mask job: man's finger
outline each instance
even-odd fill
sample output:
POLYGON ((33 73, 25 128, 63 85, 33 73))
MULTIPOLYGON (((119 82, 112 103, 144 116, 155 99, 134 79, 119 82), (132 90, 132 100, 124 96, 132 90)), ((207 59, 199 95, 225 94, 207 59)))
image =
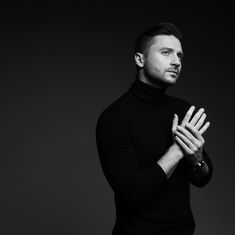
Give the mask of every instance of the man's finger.
POLYGON ((193 154, 193 153, 189 147, 177 136, 175 136, 175 139, 177 142, 186 153, 187 154, 193 154))
POLYGON ((204 112, 205 111, 204 108, 200 108, 196 114, 195 114, 190 122, 193 126, 194 125, 197 123, 201 116, 204 112))
POLYGON ((210 126, 210 122, 207 122, 199 131, 199 132, 202 136, 203 132, 204 134, 205 132, 208 128, 210 126))
POLYGON ((174 133, 176 131, 178 124, 178 118, 177 114, 174 114, 174 117, 172 127, 172 132, 174 133))
POLYGON ((207 115, 204 113, 203 113, 198 121, 195 126, 196 129, 199 130, 203 124, 205 120, 207 115))
MULTIPOLYGON (((189 132, 192 130, 188 130, 180 126, 178 126, 177 129, 178 133, 179 132, 189 139, 195 146, 200 147, 200 139, 202 139, 203 140, 201 136, 199 137, 197 136, 195 132, 191 132, 193 133, 189 132)), ((186 126, 187 128, 187 123, 186 126)))
POLYGON ((191 106, 189 110, 187 112, 184 118, 181 123, 182 124, 180 125, 184 127, 186 123, 188 123, 195 109, 195 106, 191 106))
POLYGON ((177 136, 188 146, 188 149, 189 147, 192 151, 194 147, 195 149, 195 146, 191 140, 184 135, 178 131, 176 131, 175 134, 177 136))
MULTIPOLYGON (((197 129, 190 124, 186 124, 186 128, 199 142, 204 144, 205 141, 203 137, 197 129)), ((197 146, 199 147, 198 144, 197 146)))

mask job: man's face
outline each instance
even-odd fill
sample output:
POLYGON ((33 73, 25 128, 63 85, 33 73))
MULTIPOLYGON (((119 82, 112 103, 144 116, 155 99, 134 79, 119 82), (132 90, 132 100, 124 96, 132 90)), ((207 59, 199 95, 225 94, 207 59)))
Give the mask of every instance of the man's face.
POLYGON ((169 86, 175 84, 176 81, 180 73, 182 65, 181 62, 183 54, 181 44, 179 40, 175 36, 171 35, 159 35, 154 37, 152 42, 144 56, 143 70, 145 77, 148 81, 146 82, 153 83, 160 83, 169 86))

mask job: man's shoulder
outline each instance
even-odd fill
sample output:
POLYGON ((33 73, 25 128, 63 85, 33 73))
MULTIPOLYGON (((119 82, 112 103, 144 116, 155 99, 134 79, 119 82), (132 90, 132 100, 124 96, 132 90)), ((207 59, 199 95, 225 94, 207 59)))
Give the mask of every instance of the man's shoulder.
POLYGON ((130 101, 130 95, 128 91, 115 100, 110 104, 102 111, 101 112, 99 116, 98 121, 109 122, 118 122, 127 120, 129 115, 130 115, 130 111, 129 107, 130 101))

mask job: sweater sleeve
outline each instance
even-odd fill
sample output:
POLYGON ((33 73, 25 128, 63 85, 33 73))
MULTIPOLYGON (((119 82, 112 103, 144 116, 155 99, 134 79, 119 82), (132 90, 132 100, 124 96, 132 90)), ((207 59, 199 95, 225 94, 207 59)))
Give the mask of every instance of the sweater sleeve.
POLYGON ((127 124, 120 122, 117 117, 110 112, 106 112, 105 114, 101 115, 97 122, 96 131, 96 138, 97 148, 102 168, 105 176, 108 182, 115 193, 124 200, 131 210, 137 210, 144 206, 153 195, 160 192, 164 187, 167 182, 167 178, 161 167, 156 163, 149 166, 143 169, 139 165, 136 153, 130 135, 127 124))
POLYGON ((203 147, 203 153, 202 151, 204 161, 205 161, 208 167, 209 171, 207 175, 203 178, 202 178, 198 181, 194 174, 192 174, 191 175, 192 167, 188 167, 190 168, 188 172, 189 172, 189 179, 191 183, 195 186, 200 187, 204 187, 207 183, 208 185, 208 183, 212 177, 213 173, 213 168, 212 163, 205 149, 203 147))

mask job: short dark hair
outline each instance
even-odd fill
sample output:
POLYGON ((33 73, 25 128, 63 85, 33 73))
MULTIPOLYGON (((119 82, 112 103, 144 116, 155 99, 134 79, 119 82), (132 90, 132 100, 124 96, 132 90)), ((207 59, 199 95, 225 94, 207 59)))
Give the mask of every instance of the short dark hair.
POLYGON ((139 52, 140 53, 144 53, 148 49, 151 44, 153 37, 154 37, 158 35, 172 35, 179 39, 180 40, 182 39, 182 35, 180 31, 174 24, 170 23, 159 23, 149 28, 138 36, 138 37, 135 44, 135 53, 139 52))

